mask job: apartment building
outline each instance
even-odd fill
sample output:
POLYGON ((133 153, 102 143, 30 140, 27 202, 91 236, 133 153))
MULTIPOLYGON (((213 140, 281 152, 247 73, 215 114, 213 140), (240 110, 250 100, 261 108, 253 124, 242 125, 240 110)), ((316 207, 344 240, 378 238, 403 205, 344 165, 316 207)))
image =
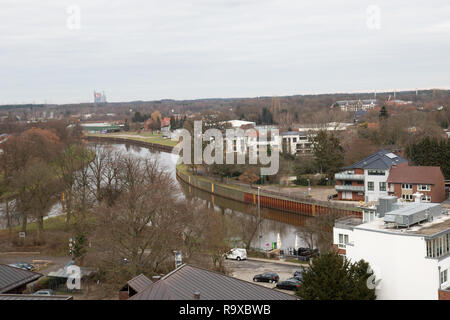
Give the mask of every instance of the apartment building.
POLYGON ((440 167, 432 166, 403 166, 397 167, 395 166, 391 168, 388 178, 388 193, 404 200, 405 201, 414 201, 413 194, 418 192, 422 193, 422 197, 421 201, 425 202, 440 203, 446 200, 445 189, 445 179, 440 167))
POLYGON ((391 167, 394 166, 400 167, 408 164, 407 160, 387 150, 381 150, 350 166, 343 168, 343 171, 335 174, 336 183, 335 188, 338 194, 338 200, 366 201, 364 202, 375 201, 380 197, 388 195, 387 181, 391 167))
POLYGON ((360 111, 360 110, 367 111, 376 107, 377 103, 376 99, 364 99, 362 100, 346 100, 338 101, 333 104, 333 107, 338 107, 343 111, 349 112, 353 112, 360 111))
POLYGON ((336 221, 333 230, 333 241, 335 250, 354 262, 364 259, 369 264, 375 275, 375 287, 377 299, 403 299, 424 300, 450 299, 450 217, 447 211, 442 209, 440 204, 420 202, 420 194, 416 194, 416 203, 399 202, 396 197, 390 196, 380 198, 377 205, 371 205, 363 207, 363 219, 348 217, 336 221))
POLYGON ((283 152, 292 154, 296 155, 307 154, 312 154, 312 138, 316 135, 312 133, 308 133, 305 131, 288 131, 281 133, 281 148, 283 152))

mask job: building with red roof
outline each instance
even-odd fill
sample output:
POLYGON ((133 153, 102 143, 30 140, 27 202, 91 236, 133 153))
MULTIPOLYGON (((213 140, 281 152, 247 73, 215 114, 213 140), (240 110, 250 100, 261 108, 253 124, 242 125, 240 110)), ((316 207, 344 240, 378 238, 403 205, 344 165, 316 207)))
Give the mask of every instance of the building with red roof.
POLYGON ((427 202, 440 203, 445 201, 445 179, 439 166, 396 166, 391 168, 387 181, 388 185, 389 194, 407 201, 414 201, 414 197, 413 194, 417 192, 422 193, 422 201, 427 202))

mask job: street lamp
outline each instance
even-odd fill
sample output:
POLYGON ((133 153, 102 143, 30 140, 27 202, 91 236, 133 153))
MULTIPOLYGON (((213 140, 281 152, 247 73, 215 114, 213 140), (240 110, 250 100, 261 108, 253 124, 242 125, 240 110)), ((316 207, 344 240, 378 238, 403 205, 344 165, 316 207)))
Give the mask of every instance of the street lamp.
POLYGON ((307 182, 308 180, 308 196, 310 196, 311 187, 310 186, 310 180, 308 177, 307 182))
POLYGON ((261 251, 261 229, 260 225, 261 223, 260 206, 260 193, 261 187, 258 186, 257 197, 258 195, 258 241, 259 251, 261 251))

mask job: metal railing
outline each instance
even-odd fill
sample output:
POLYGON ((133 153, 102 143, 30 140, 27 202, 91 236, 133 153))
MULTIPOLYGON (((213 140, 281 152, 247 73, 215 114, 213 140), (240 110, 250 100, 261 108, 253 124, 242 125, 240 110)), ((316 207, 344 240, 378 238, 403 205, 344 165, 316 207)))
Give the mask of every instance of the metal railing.
POLYGON ((364 179, 364 175, 362 174, 356 174, 340 173, 336 173, 335 175, 335 179, 338 180, 354 180, 363 181, 364 179))

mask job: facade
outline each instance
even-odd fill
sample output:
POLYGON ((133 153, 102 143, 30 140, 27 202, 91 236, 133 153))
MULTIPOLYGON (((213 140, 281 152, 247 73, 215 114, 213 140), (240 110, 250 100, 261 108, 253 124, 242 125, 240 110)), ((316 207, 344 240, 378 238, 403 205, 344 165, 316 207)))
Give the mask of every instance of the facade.
POLYGON ((421 201, 425 202, 440 203, 446 200, 445 189, 445 179, 440 168, 441 167, 425 166, 402 166, 392 168, 388 177, 388 191, 390 195, 393 195, 406 201, 414 201, 413 196, 416 192, 423 193, 421 201))
POLYGON ((408 164, 406 160, 386 150, 381 150, 368 157, 348 167, 343 167, 344 171, 335 174, 336 183, 335 188, 338 194, 338 200, 366 201, 365 202, 375 201, 380 197, 388 195, 388 188, 387 181, 391 167, 396 166, 400 167, 408 164))
POLYGON ((281 148, 282 152, 289 153, 294 155, 307 154, 312 154, 312 139, 315 134, 309 134, 305 131, 289 131, 287 132, 282 132, 280 137, 281 141, 281 148))
POLYGON ((396 197, 386 197, 380 199, 378 206, 363 207, 363 219, 347 218, 336 221, 333 231, 334 245, 339 254, 344 255, 353 262, 363 259, 368 262, 375 275, 377 299, 387 300, 408 299, 433 300, 450 298, 448 294, 450 287, 449 275, 450 271, 450 217, 439 204, 414 202, 415 203, 398 203, 396 197))
POLYGON ((376 107, 377 103, 376 99, 364 99, 362 100, 346 100, 338 101, 332 106, 337 107, 338 107, 343 111, 348 112, 352 112, 361 111, 359 110, 367 111, 376 107))

